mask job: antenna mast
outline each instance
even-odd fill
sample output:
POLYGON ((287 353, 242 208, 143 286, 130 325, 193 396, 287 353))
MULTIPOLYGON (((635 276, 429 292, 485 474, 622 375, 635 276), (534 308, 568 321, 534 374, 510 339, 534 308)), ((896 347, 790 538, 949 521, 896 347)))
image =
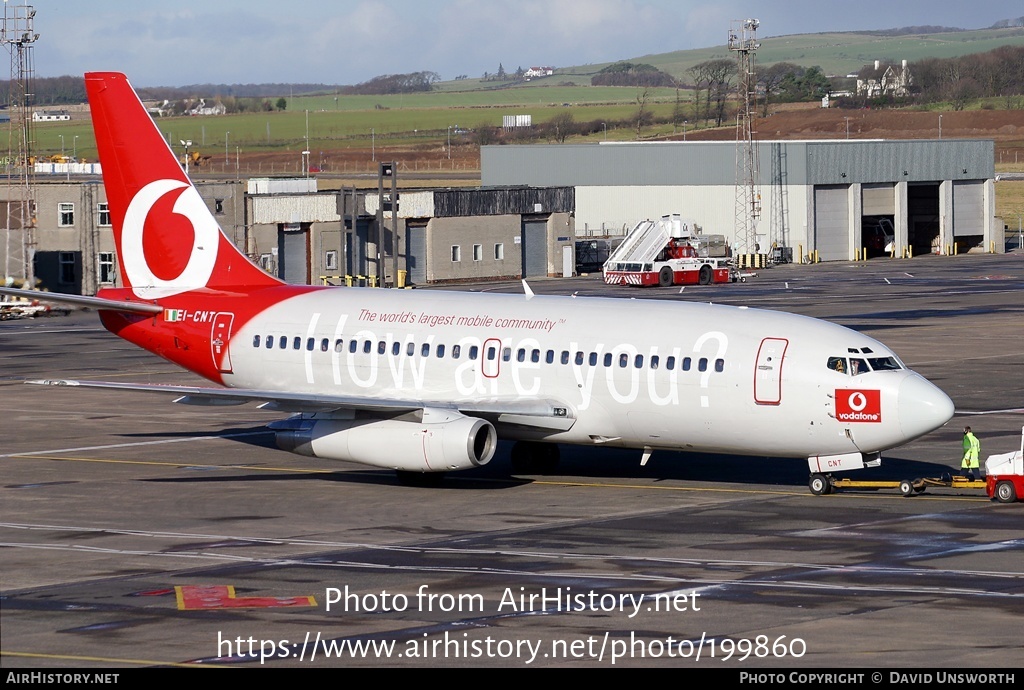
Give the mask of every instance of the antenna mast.
POLYGON ((756 18, 732 21, 728 39, 728 47, 738 55, 739 88, 742 101, 737 114, 736 149, 735 239, 740 254, 758 253, 756 226, 761 212, 761 199, 757 189, 759 166, 753 121, 756 109, 756 93, 755 52, 759 45, 756 41, 756 32, 759 22, 756 18))
POLYGON ((34 73, 33 44, 40 36, 34 32, 35 9, 29 5, 14 6, 5 0, 3 22, 0 41, 10 53, 10 75, 8 101, 10 114, 8 155, 5 164, 8 188, 4 218, 0 220, 4 224, 5 260, 5 282, 22 281, 25 288, 33 288, 35 283, 34 268, 36 209, 34 194, 34 163, 31 151, 32 143, 32 115, 31 108, 33 100, 32 81, 34 73))

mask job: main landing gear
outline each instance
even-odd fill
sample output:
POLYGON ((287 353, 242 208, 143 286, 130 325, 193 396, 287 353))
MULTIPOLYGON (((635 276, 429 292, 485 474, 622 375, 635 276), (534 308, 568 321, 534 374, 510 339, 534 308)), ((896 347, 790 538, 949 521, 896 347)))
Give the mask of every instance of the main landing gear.
POLYGON ((518 441, 513 446, 511 452, 511 460, 512 468, 515 473, 532 474, 548 474, 553 473, 559 464, 560 452, 558 445, 531 441, 518 441))

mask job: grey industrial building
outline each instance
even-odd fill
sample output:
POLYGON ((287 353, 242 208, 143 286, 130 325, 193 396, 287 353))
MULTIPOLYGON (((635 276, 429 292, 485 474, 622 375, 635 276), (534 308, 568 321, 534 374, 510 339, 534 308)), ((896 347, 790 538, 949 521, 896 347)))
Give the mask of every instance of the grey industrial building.
MULTIPOLYGON (((964 252, 976 248, 1002 250, 1002 227, 994 219, 994 142, 990 140, 831 140, 823 141, 757 141, 761 213, 756 232, 760 247, 791 247, 795 256, 817 254, 821 260, 853 260, 864 243, 861 234, 865 219, 888 218, 894 226, 896 246, 918 253, 964 252)), ((694 221, 705 231, 735 240, 737 144, 733 142, 661 142, 572 145, 488 146, 482 148, 482 185, 574 186, 576 194, 575 225, 580 236, 623 233, 641 220, 675 213, 694 221)))
MULTIPOLYGON (((242 182, 196 180, 195 186, 227 236, 262 268, 290 283, 339 285, 406 284, 442 283, 465 280, 572 275, 574 268, 573 190, 569 188, 457 189, 401 191, 394 215, 388 202, 378 215, 381 199, 376 190, 319 191, 314 178, 293 179, 255 179, 242 182)), ((101 287, 119 285, 111 219, 103 186, 98 176, 77 179, 58 175, 40 176, 34 186, 35 226, 30 249, 23 249, 23 229, 14 226, 0 230, 0 261, 6 276, 17 283, 26 251, 34 255, 34 273, 39 287, 58 292, 93 294, 101 287)), ((0 208, 7 203, 0 192, 0 208)))
MULTIPOLYGON (((571 275, 575 264, 574 243, 580 237, 623 234, 641 220, 676 213, 699 224, 705 231, 734 240, 736 145, 729 141, 571 145, 487 146, 482 148, 482 189, 401 190, 396 208, 376 190, 318 191, 316 179, 256 179, 245 181, 196 181, 196 187, 230 239, 269 272, 293 283, 414 284, 487 279, 571 275)), ((756 233, 759 245, 791 248, 793 258, 815 254, 822 260, 853 260, 863 245, 866 220, 888 219, 894 228, 896 245, 914 253, 1003 249, 1002 228, 994 219, 994 144, 991 140, 840 141, 759 142, 761 214, 756 233)), ((34 267, 42 288, 91 294, 100 286, 117 284, 118 271, 105 194, 98 176, 38 175, 35 190, 34 267)), ((12 275, 22 230, 8 226, 0 249, 8 277, 12 275)))

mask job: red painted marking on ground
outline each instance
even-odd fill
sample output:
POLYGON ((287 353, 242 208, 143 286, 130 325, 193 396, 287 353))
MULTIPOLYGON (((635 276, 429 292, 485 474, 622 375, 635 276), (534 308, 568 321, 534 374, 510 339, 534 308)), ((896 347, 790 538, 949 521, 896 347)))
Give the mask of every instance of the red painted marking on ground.
POLYGON ((200 610, 234 608, 268 608, 291 607, 316 607, 314 596, 280 597, 236 597, 233 586, 208 585, 210 586, 174 586, 179 610, 200 610))

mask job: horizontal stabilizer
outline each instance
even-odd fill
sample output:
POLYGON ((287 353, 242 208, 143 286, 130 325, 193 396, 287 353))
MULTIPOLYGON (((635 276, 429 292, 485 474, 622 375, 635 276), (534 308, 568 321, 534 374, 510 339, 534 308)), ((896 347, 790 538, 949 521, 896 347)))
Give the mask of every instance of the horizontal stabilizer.
POLYGON ((4 287, 0 287, 0 294, 21 298, 61 304, 69 304, 103 310, 143 314, 158 314, 163 312, 163 308, 153 303, 112 300, 89 296, 55 293, 4 287))

